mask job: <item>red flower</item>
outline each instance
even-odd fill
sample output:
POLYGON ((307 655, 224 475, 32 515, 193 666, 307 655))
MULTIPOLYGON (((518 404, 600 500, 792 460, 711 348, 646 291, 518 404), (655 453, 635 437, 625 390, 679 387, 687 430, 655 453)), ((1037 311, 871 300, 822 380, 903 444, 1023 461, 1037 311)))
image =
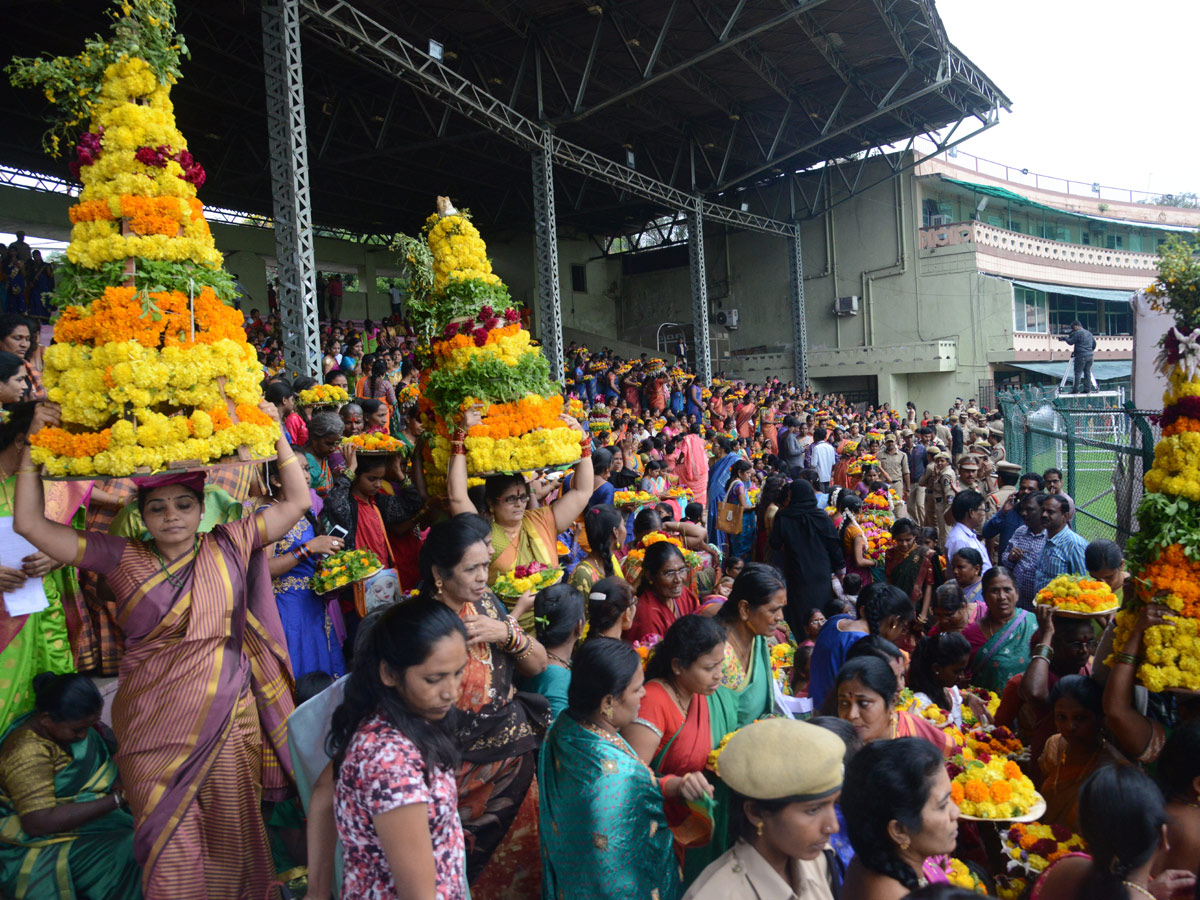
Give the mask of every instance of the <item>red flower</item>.
POLYGON ((1029 850, 1030 853, 1045 857, 1055 852, 1058 848, 1058 844, 1055 840, 1048 838, 1044 838, 1036 841, 1029 850))
POLYGON ((491 305, 484 305, 479 312, 479 316, 481 320, 484 319, 489 318, 493 316, 493 311, 491 305))
POLYGON ((136 161, 145 165, 160 168, 166 166, 166 160, 158 151, 153 148, 147 147, 141 147, 136 151, 135 156, 136 161))
POLYGON ((976 753, 976 759, 980 762, 984 763, 985 765, 991 761, 992 757, 986 750, 978 750, 976 753))
POLYGON ((1050 826, 1054 839, 1060 843, 1070 840, 1073 835, 1071 829, 1061 824, 1053 824, 1050 826))
POLYGON ((475 344, 478 347, 483 347, 487 341, 488 333, 484 328, 479 328, 474 331, 472 336, 475 344))
POLYGON ((510 308, 504 312, 504 319, 509 322, 516 322, 520 319, 519 312, 514 308, 510 308))

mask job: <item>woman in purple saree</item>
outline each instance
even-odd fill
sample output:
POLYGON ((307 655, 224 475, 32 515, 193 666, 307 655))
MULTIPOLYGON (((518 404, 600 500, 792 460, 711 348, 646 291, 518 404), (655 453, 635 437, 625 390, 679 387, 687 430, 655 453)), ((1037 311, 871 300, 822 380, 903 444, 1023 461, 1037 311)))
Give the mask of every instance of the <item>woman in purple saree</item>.
MULTIPOLYGON (((143 868, 142 887, 147 900, 223 897, 259 900, 273 896, 274 873, 259 801, 284 798, 292 775, 283 726, 292 709, 290 672, 263 546, 281 538, 311 504, 305 481, 285 436, 276 445, 284 497, 273 506, 199 536, 203 473, 179 473, 141 481, 137 498, 152 541, 146 542, 91 532, 83 534, 44 517, 41 482, 26 450, 17 475, 15 528, 48 556, 106 575, 117 601, 117 619, 126 641, 113 709, 113 726, 119 744, 116 761, 135 822, 134 855, 143 868)), ((40 406, 30 434, 58 418, 55 405, 40 406)), ((263 411, 277 419, 274 405, 262 404, 263 411)))

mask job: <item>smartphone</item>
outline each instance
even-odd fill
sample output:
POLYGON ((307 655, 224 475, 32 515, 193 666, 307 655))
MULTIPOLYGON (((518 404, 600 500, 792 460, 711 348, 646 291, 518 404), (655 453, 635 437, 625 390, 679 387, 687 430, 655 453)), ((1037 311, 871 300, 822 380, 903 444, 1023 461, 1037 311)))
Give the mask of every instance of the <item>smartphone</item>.
POLYGON ((329 529, 328 534, 333 537, 344 539, 347 537, 348 533, 347 529, 339 525, 334 525, 329 529))

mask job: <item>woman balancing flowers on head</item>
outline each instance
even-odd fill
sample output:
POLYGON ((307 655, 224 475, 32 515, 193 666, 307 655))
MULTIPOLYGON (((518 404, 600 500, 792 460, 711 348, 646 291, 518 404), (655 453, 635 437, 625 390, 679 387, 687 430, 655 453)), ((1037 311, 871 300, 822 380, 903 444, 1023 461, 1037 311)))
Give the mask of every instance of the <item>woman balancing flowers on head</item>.
MULTIPOLYGON (((492 522, 491 560, 487 580, 491 585, 504 573, 533 562, 548 566, 558 566, 557 535, 567 529, 583 512, 592 494, 593 480, 590 438, 575 419, 562 415, 563 421, 579 432, 582 452, 568 490, 546 507, 528 508, 530 490, 521 474, 490 475, 485 482, 485 499, 492 522)), ((476 508, 468 496, 468 475, 465 444, 466 430, 481 423, 481 412, 476 408, 466 412, 462 426, 453 433, 447 479, 447 495, 451 514, 476 513, 476 508)), ((523 629, 529 632, 533 626, 532 612, 528 611, 519 618, 523 629)))
MULTIPOLYGON (((26 448, 17 476, 15 530, 52 558, 103 574, 114 593, 126 642, 112 714, 121 782, 135 820, 134 853, 143 870, 142 885, 148 897, 194 897, 200 884, 213 895, 271 897, 274 873, 259 801, 282 798, 290 777, 290 756, 281 741, 284 722, 292 710, 291 683, 284 640, 263 547, 282 538, 311 505, 305 479, 285 435, 281 435, 276 450, 282 485, 279 502, 200 536, 204 473, 181 473, 140 480, 137 500, 151 541, 130 540, 95 532, 83 533, 45 518, 41 480, 26 448)), ((59 421, 58 406, 49 403, 38 407, 30 433, 59 421)), ((277 423, 276 407, 264 402, 259 407, 277 423)))

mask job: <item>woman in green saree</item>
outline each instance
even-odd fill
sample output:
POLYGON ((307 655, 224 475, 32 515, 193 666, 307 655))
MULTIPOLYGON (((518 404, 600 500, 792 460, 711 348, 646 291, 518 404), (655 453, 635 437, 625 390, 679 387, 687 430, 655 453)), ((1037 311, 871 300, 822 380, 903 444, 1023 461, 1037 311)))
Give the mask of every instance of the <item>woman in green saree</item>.
POLYGON ((93 682, 81 675, 43 673, 34 678, 35 710, 17 719, 0 738, 0 889, 12 900, 74 900, 77 896, 97 900, 124 900, 141 897, 141 870, 133 856, 133 818, 124 808, 116 767, 96 727, 104 703, 93 682))
POLYGON ((651 769, 618 733, 637 717, 645 690, 640 658, 630 645, 611 638, 596 638, 585 642, 575 657, 568 707, 550 730, 539 759, 540 817, 543 869, 542 896, 548 900, 591 900, 600 896, 676 900, 682 894, 682 882, 664 804, 666 798, 685 801, 707 796, 708 784, 700 772, 656 779, 651 769))
POLYGON ((1012 676, 1025 671, 1031 661, 1031 640, 1037 629, 1036 616, 1017 607, 1017 591, 1010 571, 1002 566, 993 566, 982 579, 982 590, 988 611, 985 617, 967 626, 963 632, 971 647, 970 683, 1000 694, 1012 676))
POLYGON ((786 586, 776 569, 761 563, 747 563, 734 581, 728 598, 715 614, 716 620, 725 628, 726 638, 722 671, 722 684, 738 697, 737 727, 742 727, 774 711, 774 695, 768 641, 782 621, 787 599, 786 586))

